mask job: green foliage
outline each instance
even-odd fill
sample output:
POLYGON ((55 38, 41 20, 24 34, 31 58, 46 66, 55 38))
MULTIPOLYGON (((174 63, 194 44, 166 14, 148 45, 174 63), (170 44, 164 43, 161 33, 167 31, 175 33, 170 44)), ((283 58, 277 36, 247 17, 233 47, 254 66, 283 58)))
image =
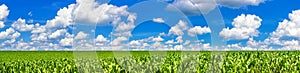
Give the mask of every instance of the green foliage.
POLYGON ((0 52, 0 73, 78 73, 103 73, 101 72, 110 73, 173 73, 178 72, 191 73, 195 72, 197 73, 210 72, 214 72, 215 68, 220 70, 216 72, 229 73, 235 72, 248 73, 263 73, 276 72, 274 73, 282 72, 299 73, 300 69, 300 52, 294 51, 273 51, 267 52, 246 51, 242 52, 227 52, 223 55, 215 55, 210 52, 190 52, 186 53, 178 52, 168 52, 167 56, 154 55, 150 56, 148 52, 130 52, 134 56, 127 57, 117 58, 119 59, 114 58, 112 52, 97 52, 99 59, 95 60, 82 59, 78 59, 74 60, 72 52, 0 52), (157 64, 159 62, 165 62, 161 65, 157 64))

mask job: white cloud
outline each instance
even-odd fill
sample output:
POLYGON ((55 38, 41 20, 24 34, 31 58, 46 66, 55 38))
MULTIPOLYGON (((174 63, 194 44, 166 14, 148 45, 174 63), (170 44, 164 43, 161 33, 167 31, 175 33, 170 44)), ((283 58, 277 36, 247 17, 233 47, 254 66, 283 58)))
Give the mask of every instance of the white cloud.
POLYGON ((255 41, 253 38, 249 38, 249 39, 246 44, 247 44, 248 47, 258 47, 260 43, 255 41))
POLYGON ((116 28, 114 31, 113 35, 115 36, 122 37, 120 36, 125 37, 131 37, 132 36, 131 32, 135 27, 134 22, 136 19, 136 15, 132 14, 128 16, 127 19, 127 23, 123 22, 120 22, 115 26, 116 28))
POLYGON ((9 12, 8 8, 5 4, 1 4, 3 5, 0 5, 0 28, 3 28, 5 26, 4 21, 9 14, 9 12))
POLYGON ((0 5, 0 21, 5 19, 9 14, 10 11, 9 11, 7 6, 5 4, 1 4, 3 5, 0 5))
POLYGON ((211 32, 210 28, 206 27, 203 27, 203 28, 199 26, 196 26, 188 30, 188 35, 192 37, 195 37, 196 35, 200 35, 204 34, 209 33, 211 32))
POLYGON ((85 33, 81 31, 80 32, 79 31, 75 37, 75 39, 82 39, 87 38, 88 34, 85 33))
POLYGON ((30 44, 27 43, 22 40, 24 39, 21 39, 21 40, 17 42, 16 49, 27 49, 31 48, 30 44))
POLYGON ((111 44, 114 46, 121 46, 122 42, 128 40, 128 38, 124 37, 118 37, 112 41, 111 44))
POLYGON ((31 31, 34 27, 34 25, 30 25, 26 24, 25 19, 22 19, 20 18, 12 24, 12 27, 16 29, 16 30, 23 31, 31 31))
POLYGON ((268 50, 269 49, 268 45, 264 42, 254 40, 253 38, 249 38, 249 39, 246 44, 248 44, 244 47, 242 48, 245 50, 268 50))
POLYGON ((109 23, 109 22, 114 20, 120 18, 119 16, 125 16, 129 14, 130 13, 126 11, 127 7, 128 6, 124 6, 118 7, 113 5, 105 4, 101 4, 101 5, 94 0, 76 0, 77 4, 76 3, 76 8, 74 10, 74 15, 75 21, 76 23, 91 24, 103 24, 105 25, 109 23))
POLYGON ((117 37, 131 37, 132 36, 131 31, 124 31, 120 32, 117 32, 110 34, 117 37))
MULTIPOLYGON (((67 33, 67 27, 75 23, 80 24, 92 24, 107 25, 111 25, 116 27, 116 32, 111 35, 120 36, 124 36, 116 38, 112 41, 107 40, 104 36, 98 35, 95 39, 96 42, 106 42, 113 45, 120 45, 125 41, 131 36, 131 30, 135 27, 134 22, 136 19, 136 15, 128 12, 127 10, 128 6, 124 6, 118 7, 113 5, 107 4, 99 4, 93 0, 77 0, 75 4, 71 4, 67 7, 62 8, 58 11, 56 16, 52 19, 47 21, 45 25, 35 24, 26 24, 25 19, 18 19, 13 25, 12 23, 13 28, 10 28, 5 31, 0 32, 0 38, 6 37, 4 39, 10 39, 6 42, 19 42, 19 47, 24 48, 30 48, 35 50, 40 49, 51 50, 64 47, 65 46, 72 46, 73 39, 74 35, 67 33), (32 35, 31 37, 33 41, 27 43, 23 43, 15 39, 19 37, 21 34, 14 30, 23 31, 31 31, 32 35), (57 42, 48 42, 48 38, 57 38, 59 37, 64 38, 57 42), (37 46, 32 48, 30 45, 37 46), (11 29, 15 31, 11 32, 11 29), (126 19, 121 19, 124 18, 126 19)), ((182 35, 185 33, 183 32, 189 29, 187 23, 181 20, 175 26, 170 29, 169 34, 178 35, 176 42, 173 40, 167 43, 173 43, 172 49, 181 49, 185 46, 177 44, 183 43, 182 35)), ((158 37, 154 37, 141 40, 135 40, 128 43, 124 43, 124 44, 137 45, 136 48, 142 48, 151 47, 147 42, 154 42, 151 48, 165 48, 164 43, 161 42, 165 40, 159 36, 158 37)), ((189 35, 195 35, 200 34, 198 35, 211 32, 206 29, 201 30, 198 26, 190 29, 189 31, 189 35)), ((195 1, 196 3, 200 3, 199 5, 201 9, 205 9, 205 7, 210 7, 212 3, 205 3, 205 1, 195 1)), ((81 39, 85 38, 89 35, 80 31, 75 37, 77 39, 81 39)), ((2 20, 6 18, 9 14, 6 15, 0 11, 0 17, 3 16, 0 20, 0 28, 5 26, 3 21, 1 25, 2 20)), ((165 21, 161 18, 155 18, 152 20, 159 23, 163 23, 165 21)), ((202 44, 202 48, 204 47, 207 48, 211 46, 208 44, 202 44)), ((86 46, 93 46, 87 43, 82 45, 86 46)), ((192 9, 186 9, 191 10, 196 7, 186 7, 192 9)), ((191 14, 198 13, 200 12, 191 12, 191 14)), ((214 7, 206 9, 208 11, 214 7)), ((182 0, 183 3, 186 0, 182 0)), ((6 8, 6 11, 8 11, 8 8, 6 8)), ((0 6, 5 6, 4 4, 0 6)), ((187 43, 191 43, 186 41, 185 41, 187 43)), ((205 28, 207 27, 202 27, 205 28)))
POLYGON ((241 43, 236 43, 238 44, 230 44, 226 46, 233 49, 240 49, 241 47, 241 43))
POLYGON ((32 34, 31 36, 31 40, 36 41, 45 41, 49 38, 47 38, 48 34, 46 33, 42 33, 38 34, 32 34))
POLYGON ((66 46, 72 46, 73 38, 66 38, 62 39, 59 43, 61 44, 59 45, 66 46))
MULTIPOLYGON (((70 35, 75 36, 66 32, 70 29, 67 28, 72 28, 71 24, 72 25, 77 24, 81 24, 86 25, 90 24, 107 25, 116 27, 116 31, 111 35, 116 36, 124 36, 127 38, 131 36, 131 30, 135 27, 134 22, 136 19, 136 15, 127 11, 128 6, 116 6, 109 4, 100 4, 94 0, 76 0, 76 4, 71 4, 66 7, 59 9, 56 15, 53 19, 47 20, 46 24, 44 25, 40 25, 39 23, 35 24, 26 24, 26 20, 21 18, 14 22, 11 29, 15 29, 19 31, 31 31, 31 39, 35 49, 46 49, 51 50, 51 48, 48 44, 52 43, 52 48, 64 46, 68 46, 72 45, 68 42, 65 41, 70 41, 72 37, 70 37, 70 35), (57 40, 61 40, 58 42, 54 42, 48 39, 52 39, 57 38, 57 40), (60 43, 63 45, 56 45, 60 43)), ((5 19, 8 15, 9 11, 7 6, 3 4, 3 5, 0 6, 0 28, 3 28, 5 26, 4 21, 5 19)), ((14 33, 4 31, 2 32, 1 33, 0 38, 7 39, 11 39, 6 37, 11 37, 14 33)), ((89 35, 85 34, 79 32, 74 38, 77 39, 83 39, 83 38, 88 36, 89 35)), ((99 35, 95 40, 99 43, 100 39, 99 35)), ((104 36, 101 41, 106 41, 106 43, 109 43, 109 40, 103 40, 104 36)), ((8 41, 17 41, 19 40, 12 39, 8 41)), ((31 11, 27 14, 31 15, 31 11)), ((89 44, 84 45, 89 47, 89 44)))
POLYGON ((158 23, 164 23, 165 22, 163 18, 153 18, 153 20, 151 21, 158 23))
POLYGON ((12 43, 16 42, 16 39, 12 39, 8 40, 5 41, 3 42, 11 45, 15 45, 12 43))
POLYGON ((178 36, 177 38, 176 36, 176 40, 178 43, 182 43, 183 41, 182 37, 183 38, 182 36, 178 36))
POLYGON ((221 36, 228 40, 238 40, 247 39, 254 36, 258 36, 259 32, 257 29, 260 27, 262 20, 261 18, 255 15, 251 15, 249 14, 247 15, 243 14, 235 18, 233 22, 232 23, 233 27, 232 29, 226 28, 225 28, 220 32, 220 36, 221 36))
POLYGON ((282 46, 298 46, 299 45, 299 41, 297 40, 293 40, 289 41, 284 41, 282 44, 282 46))
POLYGON ((43 33, 47 31, 46 26, 42 26, 39 24, 35 24, 35 28, 32 29, 31 33, 35 34, 39 33, 43 33))
POLYGON ((96 39, 94 40, 97 42, 108 42, 110 41, 106 39, 108 38, 106 38, 102 35, 98 35, 96 39))
POLYGON ((131 41, 129 44, 132 46, 140 46, 141 44, 139 41, 135 40, 131 41))
POLYGON ((162 39, 161 36, 159 36, 157 37, 152 39, 153 42, 159 42, 164 41, 163 37, 162 39))
POLYGON ((211 48, 210 43, 206 43, 205 45, 204 43, 202 47, 205 48, 211 48))
POLYGON ((210 43, 197 43, 193 44, 190 44, 187 46, 184 47, 187 48, 189 50, 211 50, 212 46, 211 48, 210 43))
POLYGON ((135 26, 132 22, 132 24, 127 24, 123 22, 122 22, 118 25, 117 26, 115 30, 117 32, 129 31, 133 29, 135 26))
POLYGON ((57 16, 55 16, 55 18, 51 20, 47 20, 46 25, 46 27, 50 29, 53 28, 57 28, 66 27, 70 25, 71 25, 72 21, 73 21, 72 17, 72 13, 75 5, 74 4, 70 4, 67 9, 66 7, 65 7, 61 9, 57 12, 57 16))
POLYGON ((180 36, 184 35, 184 31, 188 29, 189 28, 186 22, 185 22, 181 20, 174 26, 170 28, 172 29, 170 29, 168 34, 171 35, 171 34, 180 36))
POLYGON ((21 34, 20 33, 16 31, 16 32, 12 34, 11 38, 18 38, 21 34))
POLYGON ((159 42, 154 42, 156 43, 152 44, 151 48, 156 49, 160 49, 164 46, 159 42))
POLYGON ((129 42, 129 45, 130 49, 137 50, 145 50, 150 48, 152 46, 147 43, 151 42, 148 40, 151 38, 144 38, 146 39, 134 40, 129 42))
POLYGON ((174 50, 183 50, 184 49, 183 45, 175 45, 173 49, 174 50))
MULTIPOLYGON (((262 3, 266 1, 264 0, 242 0, 244 1, 236 0, 176 0, 171 4, 173 5, 185 13, 185 14, 190 15, 198 15, 202 13, 207 13, 211 11, 212 10, 213 10, 218 6, 222 6, 236 9, 237 8, 245 7, 250 5, 251 6, 257 6, 262 3)), ((174 9, 170 6, 168 6, 168 9, 174 9)))
POLYGON ((275 38, 288 37, 292 37, 300 39, 300 29, 299 31, 300 27, 300 10, 297 10, 293 11, 293 12, 289 14, 289 19, 291 20, 286 19, 282 22, 279 22, 279 24, 277 28, 274 32, 271 33, 271 37, 275 38))
POLYGON ((20 35, 20 33, 16 31, 12 28, 9 28, 4 31, 1 31, 0 34, 0 39, 11 39, 18 38, 20 35))
POLYGON ((249 5, 254 6, 258 6, 260 4, 265 2, 267 0, 242 0, 244 1, 236 0, 217 0, 217 3, 221 6, 232 8, 236 8, 245 7, 249 5))
MULTIPOLYGON (((66 27, 70 26, 73 22, 72 13, 75 5, 73 4, 71 4, 67 7, 65 7, 61 9, 58 11, 56 16, 52 19, 47 21, 45 25, 35 24, 34 27, 31 32, 32 33, 31 37, 31 41, 32 40, 36 42, 44 43, 48 43, 47 46, 49 43, 58 44, 56 43, 46 41, 49 39, 47 38, 53 39, 61 37, 63 38, 67 36, 67 31, 66 27)), ((38 44, 37 47, 41 47, 46 45, 45 44, 38 44)), ((25 21, 24 22, 25 24, 25 21)))
POLYGON ((187 45, 191 43, 191 41, 190 40, 186 40, 183 44, 183 45, 187 45))
POLYGON ((5 26, 4 22, 0 21, 0 28, 4 28, 5 26))
POLYGON ((61 30, 57 30, 48 36, 50 39, 53 39, 64 36, 67 32, 67 30, 65 29, 59 29, 61 30))
POLYGON ((276 30, 270 34, 269 38, 267 38, 264 42, 265 44, 270 45, 275 45, 283 47, 278 49, 283 50, 299 50, 300 48, 298 47, 300 47, 299 43, 300 37, 299 38, 300 32, 299 34, 300 30, 299 31, 300 27, 300 10, 294 10, 296 11, 291 11, 293 12, 289 14, 289 19, 285 19, 281 22, 279 22, 279 24, 276 30), (288 38, 289 38, 289 40, 285 39, 288 38))
MULTIPOLYGON (((214 3, 214 0, 176 0, 171 4, 173 5, 185 13, 185 14, 190 15, 197 15, 202 13, 200 12, 207 13, 212 10, 215 9, 216 5, 217 5, 215 1, 214 3)), ((172 7, 168 6, 168 9, 172 9, 172 7)))
POLYGON ((21 34, 20 33, 16 31, 15 33, 11 34, 9 38, 5 41, 3 42, 11 45, 15 45, 13 43, 17 42, 16 41, 16 37, 17 39, 21 34))
POLYGON ((169 41, 165 42, 165 44, 171 45, 175 44, 179 44, 173 40, 167 40, 169 41))
POLYGON ((289 41, 282 41, 282 44, 280 45, 284 46, 280 49, 283 50, 300 50, 300 43, 299 45, 300 41, 296 40, 291 40, 289 41))

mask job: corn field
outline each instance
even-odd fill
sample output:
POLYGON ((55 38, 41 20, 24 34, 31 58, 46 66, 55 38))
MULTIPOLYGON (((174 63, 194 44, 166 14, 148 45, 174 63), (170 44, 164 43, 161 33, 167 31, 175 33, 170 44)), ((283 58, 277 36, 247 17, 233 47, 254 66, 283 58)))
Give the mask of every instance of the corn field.
POLYGON ((97 60, 78 59, 74 59, 72 52, 0 52, 0 73, 79 73, 130 73, 173 73, 177 72, 192 73, 197 73, 210 72, 215 70, 213 69, 218 69, 217 73, 218 72, 225 73, 223 72, 229 73, 233 72, 252 73, 286 72, 291 73, 300 73, 300 52, 294 51, 266 51, 262 52, 250 51, 245 51, 237 52, 239 51, 224 52, 223 57, 213 55, 213 52, 197 52, 197 54, 183 54, 180 52, 169 51, 166 56, 152 55, 151 56, 146 52, 132 52, 132 56, 117 58, 113 56, 112 52, 97 52, 98 56, 97 60), (160 64, 158 62, 164 62, 160 64), (221 61, 214 61, 219 60, 221 61))

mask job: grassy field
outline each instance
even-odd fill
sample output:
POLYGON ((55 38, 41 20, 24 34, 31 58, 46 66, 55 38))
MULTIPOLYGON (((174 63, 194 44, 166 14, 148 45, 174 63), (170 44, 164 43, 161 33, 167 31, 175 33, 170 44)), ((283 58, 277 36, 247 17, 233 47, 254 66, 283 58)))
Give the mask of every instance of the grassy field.
POLYGON ((215 55, 216 52, 213 53, 208 51, 196 52, 187 52, 188 54, 177 51, 168 51, 166 56, 160 55, 151 55, 151 57, 147 51, 138 51, 130 52, 131 56, 127 56, 115 58, 113 52, 109 51, 100 51, 96 52, 99 59, 75 59, 74 55, 72 51, 25 51, 21 52, 9 51, 2 51, 0 54, 0 73, 4 73, 19 72, 49 73, 57 72, 58 73, 65 72, 69 73, 80 72, 88 73, 93 72, 123 73, 134 72, 142 73, 146 72, 155 73, 164 73, 185 72, 189 73, 191 72, 195 72, 199 73, 215 71, 220 72, 248 72, 252 73, 271 72, 291 72, 300 73, 300 52, 296 51, 266 51, 262 52, 250 51, 241 51, 221 52, 217 52, 218 54, 223 53, 223 56, 215 55))

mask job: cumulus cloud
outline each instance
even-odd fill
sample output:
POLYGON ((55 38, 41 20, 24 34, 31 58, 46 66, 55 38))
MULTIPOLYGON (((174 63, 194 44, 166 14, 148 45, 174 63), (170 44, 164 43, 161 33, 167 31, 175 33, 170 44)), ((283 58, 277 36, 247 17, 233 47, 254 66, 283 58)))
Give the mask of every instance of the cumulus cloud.
POLYGON ((9 14, 9 12, 8 8, 5 4, 1 4, 3 5, 0 5, 0 20, 4 20, 9 14))
POLYGON ((154 44, 152 44, 151 48, 156 49, 161 49, 163 46, 164 45, 159 42, 154 42, 154 44))
POLYGON ((282 46, 284 46, 280 49, 283 50, 300 50, 300 43, 299 45, 300 41, 298 40, 292 40, 288 41, 282 41, 281 47, 282 46))
POLYGON ((283 41, 282 46, 298 46, 299 45, 299 41, 297 40, 292 40, 290 41, 283 41))
POLYGON ((9 28, 4 31, 1 31, 0 34, 0 39, 11 39, 18 38, 20 35, 20 33, 16 31, 12 28, 9 28))
POLYGON ((94 0, 76 0, 76 7, 73 12, 74 16, 75 19, 74 19, 76 23, 85 24, 102 24, 106 25, 110 22, 112 21, 120 18, 120 16, 126 16, 130 13, 126 11, 127 7, 128 6, 124 6, 118 7, 113 5, 105 4, 100 4, 98 3, 94 0))
POLYGON ((139 41, 135 40, 132 41, 128 44, 136 46, 142 45, 141 44, 139 41))
POLYGON ((188 30, 188 35, 192 37, 195 37, 196 35, 200 35, 204 34, 209 33, 211 32, 210 28, 206 27, 205 27, 196 26, 188 30))
POLYGON ((12 27, 16 29, 16 30, 23 31, 31 31, 34 27, 34 25, 30 25, 26 24, 26 23, 25 19, 22 19, 20 18, 12 24, 12 27))
MULTIPOLYGON (((35 28, 32 29, 31 34, 31 40, 38 42, 38 41, 42 42, 43 40, 43 42, 48 40, 48 37, 51 32, 48 32, 46 31, 50 29, 48 29, 44 26, 40 26, 40 24, 35 24, 35 28)), ((36 46, 38 46, 37 44, 36 46)))
POLYGON ((135 26, 134 22, 136 19, 136 15, 134 14, 132 14, 128 16, 126 22, 119 22, 116 26, 115 24, 116 29, 114 31, 113 35, 119 37, 131 37, 132 36, 131 32, 135 26))
POLYGON ((165 42, 165 44, 171 45, 175 44, 179 44, 173 40, 167 40, 169 41, 165 42))
MULTIPOLYGON (((244 1, 236 0, 176 0, 171 4, 173 5, 185 13, 185 14, 190 15, 198 15, 202 13, 207 13, 211 11, 212 10, 213 10, 218 6, 222 6, 232 8, 236 8, 234 9, 248 6, 258 6, 260 4, 265 2, 265 0, 242 0, 244 1)), ((170 9, 173 7, 168 6, 168 9, 170 9)))
POLYGON ((59 28, 66 27, 70 25, 71 25, 72 21, 73 21, 72 16, 72 12, 74 8, 75 5, 74 4, 70 4, 67 9, 66 7, 65 7, 61 9, 57 12, 57 16, 55 16, 55 18, 51 20, 47 20, 46 25, 47 28, 59 28))
MULTIPOLYGON (((217 6, 216 2, 213 1, 215 0, 176 0, 171 4, 173 5, 179 9, 184 13, 188 15, 198 15, 202 13, 207 13, 212 10, 215 9, 216 5, 217 6)), ((173 7, 168 6, 168 9, 170 9, 173 7)))
POLYGON ((31 46, 30 45, 30 44, 26 42, 22 41, 24 40, 22 39, 19 41, 18 41, 15 47, 17 49, 29 49, 33 47, 31 46))
POLYGON ((212 48, 210 45, 210 43, 203 43, 199 42, 194 44, 190 44, 187 46, 183 46, 186 48, 184 49, 193 50, 211 50, 212 48))
POLYGON ((279 24, 276 30, 269 35, 271 36, 264 41, 266 44, 273 45, 277 45, 282 46, 281 50, 291 50, 300 49, 299 47, 300 45, 299 46, 300 35, 299 37, 300 33, 299 34, 300 30, 300 10, 294 10, 296 11, 291 11, 293 12, 289 14, 289 19, 285 19, 281 22, 279 22, 279 24), (290 40, 286 40, 285 38, 290 38, 290 40))
POLYGON ((175 45, 173 49, 176 50, 183 50, 184 49, 183 45, 175 45))
POLYGON ((20 37, 21 33, 20 34, 17 30, 16 32, 13 28, 9 28, 4 31, 0 32, 0 39, 5 41, 1 44, 6 45, 10 45, 10 47, 13 46, 16 41, 16 38, 20 37))
POLYGON ((163 37, 162 39, 161 36, 159 36, 157 37, 152 39, 153 42, 159 42, 164 41, 163 37))
POLYGON ((39 34, 32 34, 31 36, 31 40, 36 41, 47 41, 48 37, 49 34, 47 33, 41 33, 39 34))
POLYGON ((176 36, 176 40, 178 43, 182 43, 183 41, 182 37, 183 38, 182 36, 178 36, 177 38, 176 36))
POLYGON ((59 29, 61 30, 57 30, 48 36, 50 37, 48 38, 52 39, 57 38, 63 36, 67 33, 67 30, 65 29, 59 29))
POLYGON ((73 38, 65 38, 61 40, 60 40, 59 44, 60 42, 60 45, 65 46, 72 46, 73 38))
POLYGON ((172 29, 170 29, 168 34, 171 35, 171 34, 180 36, 184 35, 184 31, 188 29, 189 28, 186 22, 185 22, 181 20, 174 26, 170 28, 172 29))
POLYGON ((254 47, 252 48, 259 47, 261 43, 260 42, 256 42, 253 38, 249 38, 249 39, 246 44, 247 44, 248 47, 254 47))
POLYGON ((35 24, 35 28, 32 29, 31 33, 34 34, 43 33, 47 31, 46 26, 40 26, 40 24, 35 24))
MULTIPOLYGON (((13 22, 12 26, 9 30, 1 32, 0 38, 7 39, 7 37, 11 37, 14 33, 10 32, 10 29, 15 29, 14 32, 21 31, 30 31, 31 33, 31 44, 37 47, 33 47, 33 48, 38 49, 50 49, 49 47, 47 48, 51 42, 53 47, 52 48, 56 47, 61 48, 61 46, 69 46, 71 45, 70 41, 74 39, 84 39, 82 38, 89 36, 83 32, 79 32, 75 37, 69 37, 69 36, 74 34, 69 34, 68 31, 72 29, 72 25, 76 24, 85 25, 95 24, 100 25, 105 25, 112 26, 116 27, 116 31, 111 35, 114 36, 120 37, 122 36, 127 38, 131 36, 131 30, 135 27, 134 22, 136 19, 136 15, 127 11, 128 6, 117 6, 109 4, 103 3, 105 4, 101 4, 94 0, 76 0, 76 4, 71 4, 58 10, 56 15, 53 19, 47 20, 45 24, 41 24, 41 26, 39 23, 33 24, 26 24, 26 20, 24 19, 19 18, 17 21, 13 22), (49 40, 55 39, 60 41, 53 42, 49 40), (63 44, 61 45, 56 45, 58 44, 63 44)), ((7 6, 3 4, 3 5, 0 6, 0 28, 3 28, 5 26, 4 21, 8 15, 9 11, 7 6)), ((110 41, 103 39, 104 37, 99 36, 95 39, 97 43, 102 42, 104 42, 109 43, 110 41)), ((17 41, 19 40, 12 39, 8 41, 17 41)), ((85 44, 88 45, 90 44, 85 44)))
POLYGON ((151 42, 149 40, 153 38, 151 37, 147 38, 138 40, 133 40, 129 42, 129 48, 135 50, 145 50, 150 48, 151 46, 151 45, 147 43, 151 42))
POLYGON ((4 28, 5 26, 4 22, 0 21, 0 28, 4 28))
POLYGON ((281 22, 279 22, 279 24, 277 28, 274 32, 271 33, 271 36, 275 38, 275 37, 277 38, 286 37, 290 37, 299 38, 300 40, 300 29, 299 31, 300 27, 300 10, 297 10, 293 11, 293 12, 289 14, 289 19, 291 20, 286 19, 281 22))
POLYGON ((153 20, 151 21, 158 23, 164 23, 165 22, 163 18, 153 18, 153 20))
POLYGON ((242 0, 244 1, 236 0, 216 0, 219 5, 222 6, 232 8, 238 8, 245 7, 249 5, 250 6, 258 6, 260 4, 265 2, 267 0, 242 0))
POLYGON ((226 28, 225 28, 220 32, 220 36, 221 36, 228 40, 238 40, 247 39, 254 36, 258 36, 259 32, 257 29, 260 27, 262 20, 261 18, 255 15, 247 14, 248 15, 242 14, 240 16, 236 17, 232 23, 233 27, 232 29, 226 28))
POLYGON ((57 47, 55 48, 64 49, 60 46, 66 46, 71 44, 63 43, 62 43, 62 39, 64 39, 63 41, 67 40, 71 37, 67 37, 71 34, 67 33, 68 29, 65 27, 68 27, 73 24, 73 20, 72 15, 75 4, 71 4, 67 7, 61 8, 57 13, 55 17, 52 19, 47 21, 45 25, 40 25, 39 23, 32 25, 25 24, 25 20, 21 22, 25 25, 18 25, 15 26, 20 28, 20 30, 25 30, 21 28, 31 26, 29 27, 33 27, 31 30, 31 39, 36 47, 34 48, 41 49, 49 49, 57 47), (52 39, 61 40, 57 42, 49 41, 49 39, 52 39), (51 43, 53 44, 51 48, 49 45, 51 43), (64 45, 56 45, 60 43, 61 43, 64 45))
POLYGON ((5 4, 1 4, 3 5, 0 5, 0 28, 3 28, 5 26, 4 21, 9 14, 9 12, 8 8, 5 4))
POLYGON ((14 34, 12 34, 11 38, 16 39, 14 38, 18 38, 21 34, 20 33, 16 31, 14 34))
POLYGON ((106 39, 108 38, 106 38, 102 35, 98 35, 95 40, 97 42, 108 42, 110 41, 106 39))
POLYGON ((117 26, 115 30, 117 32, 121 32, 128 31, 132 30, 135 26, 134 24, 127 24, 123 22, 118 25, 117 26))
POLYGON ((125 37, 118 37, 112 41, 111 44, 114 46, 120 46, 122 43, 123 42, 129 39, 125 37))
MULTIPOLYGON (((103 42, 116 46, 122 45, 125 40, 126 42, 131 35, 131 30, 135 27, 134 22, 137 16, 127 11, 128 6, 120 6, 120 7, 108 4, 100 4, 93 0, 76 0, 76 4, 71 4, 66 7, 62 8, 57 12, 56 16, 52 19, 47 21, 45 25, 35 24, 26 24, 26 19, 19 19, 13 23, 11 28, 7 29, 4 31, 0 32, 0 39, 9 39, 4 41, 7 43, 13 43, 17 41, 18 45, 14 45, 15 47, 34 50, 41 49, 49 50, 54 49, 63 48, 67 46, 72 46, 74 39, 83 39, 89 35, 80 31, 74 38, 74 35, 67 32, 68 31, 67 27, 74 24, 87 24, 110 25, 116 27, 115 31, 112 35, 119 37, 111 41, 107 40, 103 35, 98 35, 95 39, 96 43, 103 42), (31 40, 33 41, 27 43, 23 41, 18 41, 17 39, 21 34, 17 31, 31 31, 31 40), (49 42, 49 39, 55 39, 60 40, 55 42, 49 42)), ((206 27, 197 26, 193 28, 189 28, 186 22, 181 20, 174 26, 170 28, 168 35, 177 35, 176 39, 170 40, 164 43, 164 39, 160 36, 156 37, 152 37, 145 39, 139 40, 135 40, 124 44, 129 45, 133 45, 136 47, 131 47, 137 49, 150 47, 158 49, 159 48, 166 48, 165 44, 170 44, 174 45, 167 49, 183 49, 184 45, 179 45, 182 43, 186 44, 186 45, 190 43, 190 41, 184 41, 182 35, 184 35, 184 31, 188 31, 190 36, 194 36, 209 33, 210 29, 206 27), (150 45, 146 42, 154 42, 150 45)), ((198 8, 200 8, 201 11, 208 12, 213 9, 217 6, 222 6, 226 7, 235 8, 244 7, 248 5, 257 5, 261 3, 260 1, 254 1, 254 3, 250 3, 250 1, 241 2, 240 5, 231 5, 227 2, 231 1, 223 1, 223 3, 217 0, 216 4, 210 0, 195 0, 192 2, 189 0, 176 0, 173 4, 183 11, 187 14, 192 15, 201 13, 198 8)), ((8 7, 7 8, 4 4, 0 6, 0 28, 3 28, 5 26, 4 21, 9 12, 8 7)), ((162 23, 165 21, 161 18, 154 18, 153 21, 155 22, 162 23)), ((206 44, 202 44, 199 48, 210 48, 210 43, 206 44)), ((286 42, 287 45, 294 45, 298 44, 294 41, 290 42, 286 42)), ((84 46, 90 46, 90 47, 94 46, 88 43, 86 44, 81 44, 84 46)), ((236 3, 240 1, 235 1, 236 3)), ((0 44, 3 45, 3 43, 0 44)))
POLYGON ((75 37, 75 39, 82 39, 87 38, 88 34, 85 33, 81 31, 80 32, 79 31, 75 37))

